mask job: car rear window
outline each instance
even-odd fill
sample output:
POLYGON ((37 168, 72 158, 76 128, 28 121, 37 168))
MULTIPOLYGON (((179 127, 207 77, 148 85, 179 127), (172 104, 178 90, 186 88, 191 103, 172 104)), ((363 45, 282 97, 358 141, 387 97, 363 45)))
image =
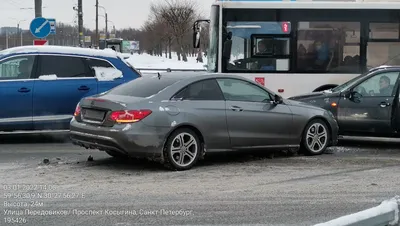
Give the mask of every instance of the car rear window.
POLYGON ((140 71, 136 70, 130 62, 122 58, 120 58, 133 72, 137 73, 139 77, 142 77, 142 75, 140 71))
POLYGON ((118 95, 130 96, 139 97, 149 97, 156 94, 162 90, 178 81, 176 78, 170 79, 172 78, 160 78, 160 79, 156 76, 144 76, 146 77, 141 77, 122 85, 115 88, 110 91, 109 94, 118 95))

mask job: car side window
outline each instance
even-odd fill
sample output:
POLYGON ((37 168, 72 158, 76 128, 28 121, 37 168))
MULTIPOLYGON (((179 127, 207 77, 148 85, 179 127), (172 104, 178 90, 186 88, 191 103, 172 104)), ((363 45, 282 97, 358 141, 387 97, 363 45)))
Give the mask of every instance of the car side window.
POLYGON ((104 60, 92 59, 86 59, 86 61, 91 68, 96 67, 113 68, 113 66, 108 62, 104 60))
MULTIPOLYGON (((81 57, 62 56, 48 55, 42 55, 41 58, 40 68, 40 72, 39 76, 55 76, 59 78, 74 78, 89 77, 87 72, 86 67, 81 57)), ((92 78, 95 75, 91 75, 92 78)))
POLYGON ((271 96, 268 92, 261 88, 249 82, 238 79, 216 79, 221 89, 226 100, 235 101, 258 102, 268 102, 272 100, 271 96))
POLYGON ((174 99, 195 100, 224 100, 223 95, 215 79, 207 79, 201 81, 195 82, 189 85, 178 93, 178 94, 174 96, 174 99))
POLYGON ((0 63, 0 80, 7 80, 24 79, 28 79, 32 77, 32 73, 35 57, 36 56, 30 55, 28 56, 20 56, 9 58, 1 62, 0 63))
POLYGON ((398 80, 399 76, 399 72, 384 72, 376 75, 364 81, 352 89, 355 91, 359 93, 363 96, 376 96, 387 97, 394 96, 395 92, 394 88, 397 80, 398 80))

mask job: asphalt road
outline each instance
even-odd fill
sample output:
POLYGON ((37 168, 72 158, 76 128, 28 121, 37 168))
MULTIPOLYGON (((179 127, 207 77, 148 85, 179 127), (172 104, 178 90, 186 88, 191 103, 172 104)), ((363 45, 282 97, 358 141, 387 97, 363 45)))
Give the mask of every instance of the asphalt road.
POLYGON ((208 157, 191 170, 182 172, 167 171, 159 164, 136 160, 111 158, 102 152, 86 150, 61 140, 38 136, 2 137, 0 144, 0 173, 2 214, 1 225, 76 225, 82 226, 113 225, 190 225, 211 224, 310 225, 330 220, 337 217, 378 205, 384 200, 400 194, 400 143, 343 143, 339 146, 330 149, 328 154, 314 157, 296 156, 292 157, 282 156, 272 156, 262 153, 241 153, 214 155, 208 157), (20 223, 6 223, 14 219, 20 223), (48 164, 43 163, 43 159, 50 159, 48 164), (88 161, 89 154, 93 157, 93 161, 88 161))

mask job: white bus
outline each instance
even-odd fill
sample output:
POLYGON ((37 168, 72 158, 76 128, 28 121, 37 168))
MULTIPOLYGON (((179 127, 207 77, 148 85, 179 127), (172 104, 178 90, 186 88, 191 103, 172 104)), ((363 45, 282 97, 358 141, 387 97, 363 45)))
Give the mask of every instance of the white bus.
MULTIPOLYGON (((254 80, 285 97, 332 88, 366 71, 370 68, 385 64, 389 65, 393 63, 399 65, 400 53, 400 2, 297 2, 287 1, 275 2, 258 0, 248 1, 217 1, 212 5, 210 23, 210 46, 207 54, 209 71, 220 73, 235 73, 254 80)), ((199 45, 200 20, 194 24, 194 45, 196 49, 199 45)))

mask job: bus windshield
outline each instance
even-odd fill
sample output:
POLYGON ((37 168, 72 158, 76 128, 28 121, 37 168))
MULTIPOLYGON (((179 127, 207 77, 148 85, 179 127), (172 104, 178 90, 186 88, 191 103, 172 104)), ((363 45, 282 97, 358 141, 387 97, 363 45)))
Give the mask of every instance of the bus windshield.
POLYGON ((229 46, 224 44, 224 48, 230 48, 223 51, 230 54, 229 60, 225 62, 225 68, 228 70, 236 70, 240 71, 247 70, 264 70, 289 71, 289 55, 290 39, 289 35, 291 27, 289 22, 263 22, 241 21, 228 21, 225 26, 227 34, 225 39, 225 43, 230 43, 229 46))

